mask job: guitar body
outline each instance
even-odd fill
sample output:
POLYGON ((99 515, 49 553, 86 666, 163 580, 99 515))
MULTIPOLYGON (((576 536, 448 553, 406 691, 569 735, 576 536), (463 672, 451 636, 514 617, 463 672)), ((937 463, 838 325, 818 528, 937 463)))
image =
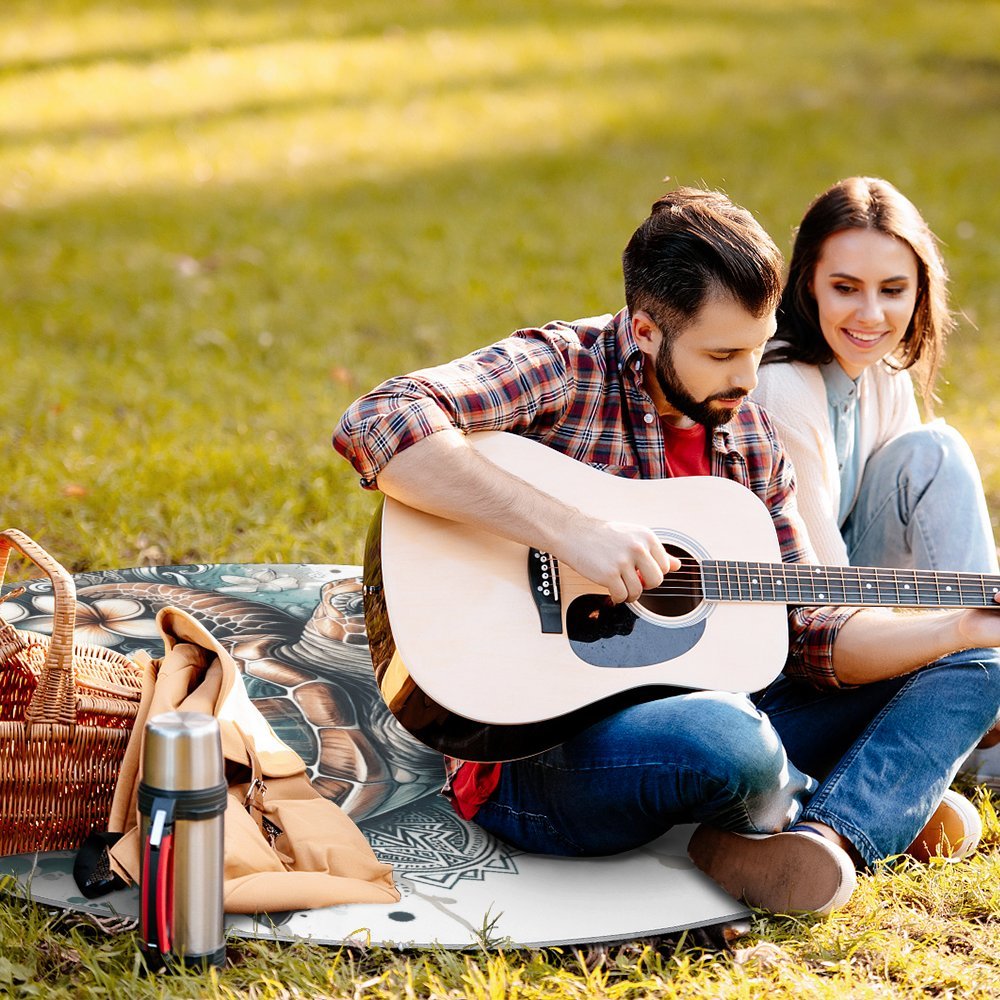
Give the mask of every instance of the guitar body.
MULTIPOLYGON (((372 524, 365 556, 365 619, 377 680, 390 710, 408 731, 437 750, 469 760, 507 760, 539 753, 619 708, 684 689, 750 691, 762 688, 780 672, 787 654, 787 607, 783 604, 714 603, 697 597, 642 599, 635 605, 612 606, 605 592, 564 565, 553 568, 546 555, 488 533, 417 511, 387 497, 372 524)), ((469 442, 493 462, 596 518, 647 524, 690 567, 706 558, 780 563, 780 551, 769 512, 755 495, 734 482, 713 477, 631 481, 601 472, 520 436, 492 432, 472 435, 469 442)))

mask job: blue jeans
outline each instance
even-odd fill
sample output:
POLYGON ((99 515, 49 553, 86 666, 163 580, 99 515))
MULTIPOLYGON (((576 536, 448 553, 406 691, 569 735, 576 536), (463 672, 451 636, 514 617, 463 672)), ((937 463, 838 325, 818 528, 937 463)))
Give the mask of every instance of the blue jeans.
POLYGON ((825 823, 847 838, 867 864, 904 852, 923 827, 956 774, 962 760, 992 725, 1000 705, 1000 652, 994 648, 957 652, 917 671, 900 677, 845 689, 820 689, 782 676, 753 699, 770 720, 795 765, 821 781, 806 805, 801 818, 825 823))
POLYGON ((504 765, 499 787, 478 812, 474 821, 500 838, 530 852, 573 856, 610 854, 631 849, 655 839, 677 823, 703 822, 742 832, 776 832, 795 820, 816 783, 790 764, 775 730, 745 695, 713 692, 687 692, 628 708, 596 724, 560 746, 536 756, 504 765))
POLYGON ((943 422, 935 422, 896 437, 873 454, 867 461, 856 502, 841 530, 852 565, 959 571, 993 574, 998 572, 996 549, 980 476, 972 453, 961 435, 943 422))
POLYGON ((484 829, 526 851, 569 856, 609 854, 631 849, 653 840, 675 824, 699 822, 744 833, 776 832, 800 818, 824 822, 849 839, 867 865, 905 850, 925 824, 956 773, 960 761, 991 726, 1000 702, 1000 655, 993 649, 959 652, 906 676, 847 689, 819 689, 782 677, 754 698, 717 692, 686 693, 631 707, 597 724, 557 748, 504 766, 499 786, 474 818, 484 829))
MULTIPOLYGON (((999 573, 995 545, 979 472, 972 454, 962 436, 941 421, 896 437, 868 459, 855 505, 842 529, 851 565, 958 571, 992 574, 999 573)), ((962 771, 974 779, 1000 784, 1000 746, 987 750, 974 750, 962 766, 962 771)))

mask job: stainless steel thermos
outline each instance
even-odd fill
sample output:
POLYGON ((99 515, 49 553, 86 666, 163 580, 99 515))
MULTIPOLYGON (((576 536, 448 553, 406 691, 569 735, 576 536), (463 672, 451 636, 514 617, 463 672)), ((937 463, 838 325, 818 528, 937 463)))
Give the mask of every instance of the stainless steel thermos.
POLYGON ((218 720, 207 714, 175 711, 155 716, 146 723, 142 774, 138 794, 141 833, 140 920, 141 947, 148 966, 155 969, 175 965, 189 966, 222 965, 225 957, 223 902, 223 826, 227 792, 218 720))

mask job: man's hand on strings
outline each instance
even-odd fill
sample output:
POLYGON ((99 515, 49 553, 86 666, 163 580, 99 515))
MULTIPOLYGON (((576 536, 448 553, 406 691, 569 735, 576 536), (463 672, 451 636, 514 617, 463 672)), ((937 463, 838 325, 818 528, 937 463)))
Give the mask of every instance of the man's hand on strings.
POLYGON ((553 553, 587 579, 607 589, 614 603, 637 600, 644 590, 659 587, 665 574, 680 569, 680 560, 668 553, 653 531, 646 526, 621 522, 604 522, 580 515, 568 526, 565 548, 553 553))

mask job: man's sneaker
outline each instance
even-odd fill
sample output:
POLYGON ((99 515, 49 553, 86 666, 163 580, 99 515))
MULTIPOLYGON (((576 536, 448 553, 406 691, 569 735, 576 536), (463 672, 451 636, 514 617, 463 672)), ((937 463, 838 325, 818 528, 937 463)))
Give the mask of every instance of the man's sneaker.
POLYGON ((950 861, 957 861, 967 857, 976 850, 982 835, 982 823, 978 812, 971 802, 950 788, 945 793, 939 805, 923 829, 905 853, 924 863, 933 857, 943 858, 950 861))
POLYGON ((703 825, 697 828, 688 846, 688 852, 695 865, 734 897, 754 906, 778 913, 808 912, 826 914, 848 903, 857 883, 855 867, 846 851, 819 834, 791 831, 770 835, 742 835, 703 825))

